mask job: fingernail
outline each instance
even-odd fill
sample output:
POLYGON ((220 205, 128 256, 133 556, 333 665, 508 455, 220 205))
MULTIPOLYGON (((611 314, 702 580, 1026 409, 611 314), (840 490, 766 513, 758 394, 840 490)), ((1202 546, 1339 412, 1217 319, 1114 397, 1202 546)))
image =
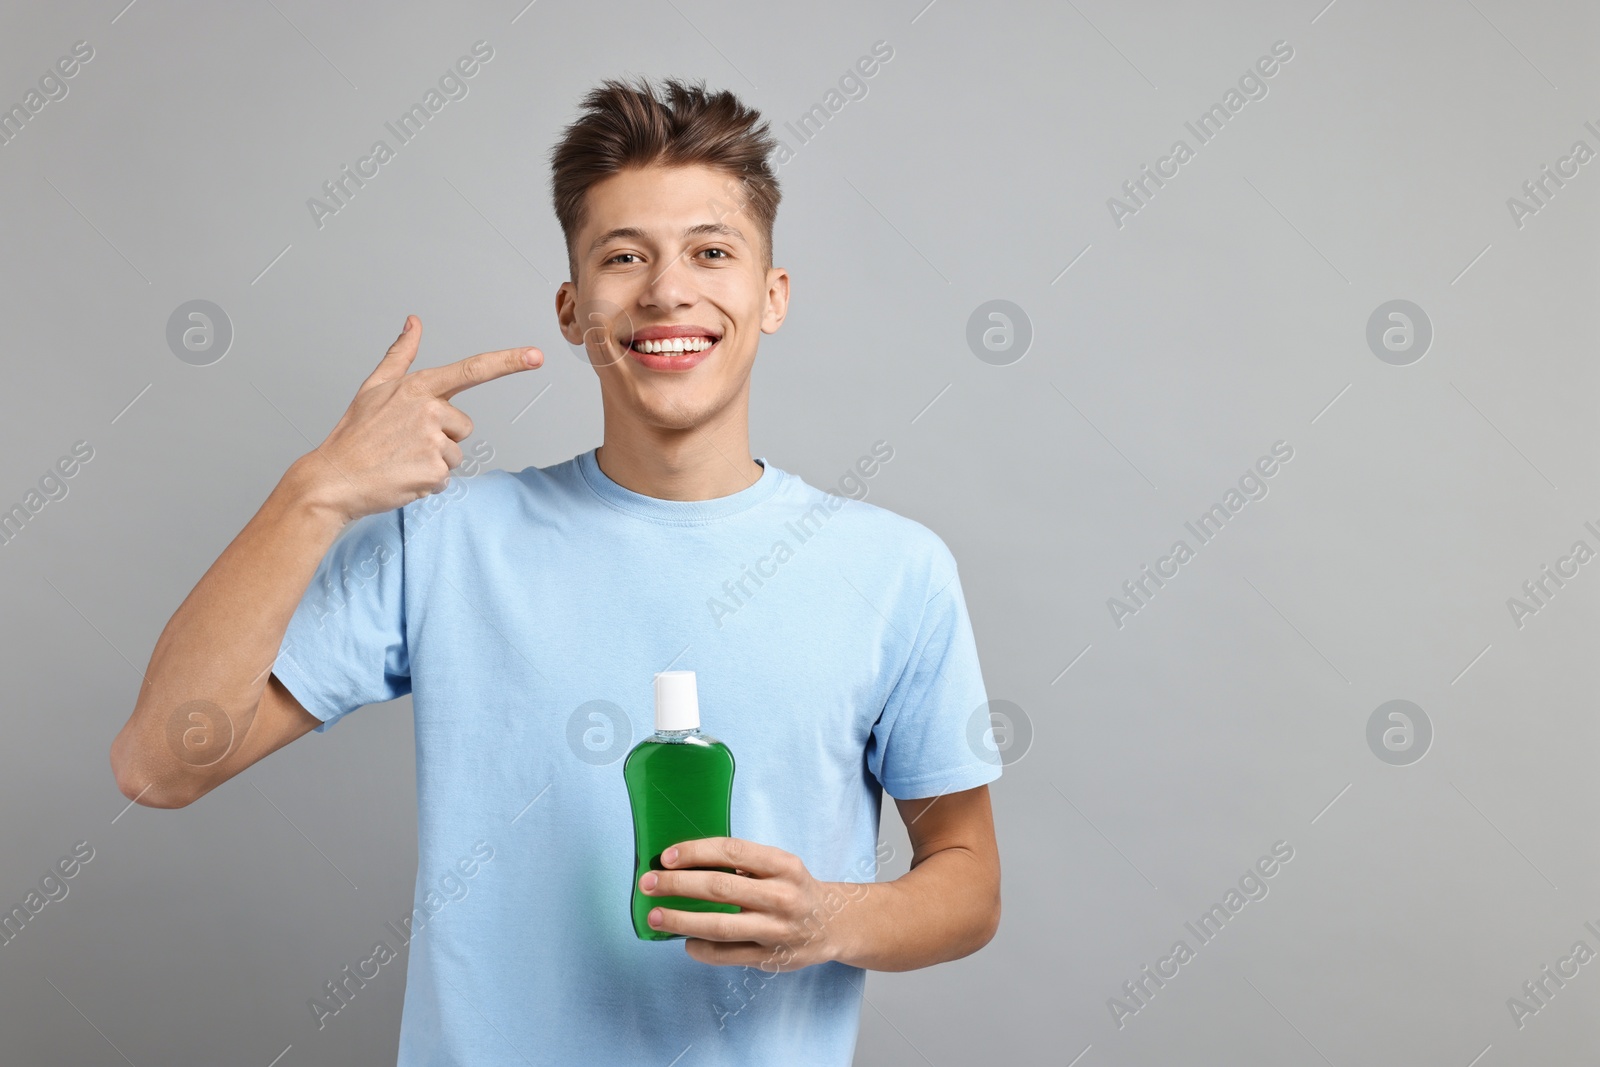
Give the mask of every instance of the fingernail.
POLYGON ((645 891, 651 891, 656 887, 658 880, 658 876, 653 872, 649 872, 644 875, 641 880, 641 888, 645 891))
POLYGON ((662 913, 660 909, 653 909, 649 914, 648 922, 651 926, 656 927, 660 926, 662 919, 662 913))
POLYGON ((678 855, 678 851, 676 847, 671 847, 663 853, 663 863, 669 865, 675 862, 678 855))
POLYGON ((526 366, 532 367, 536 365, 536 354, 538 350, 535 348, 529 348, 524 350, 522 359, 526 366))
POLYGON ((407 316, 403 325, 402 329, 402 333, 408 332, 409 328, 409 316, 407 316))

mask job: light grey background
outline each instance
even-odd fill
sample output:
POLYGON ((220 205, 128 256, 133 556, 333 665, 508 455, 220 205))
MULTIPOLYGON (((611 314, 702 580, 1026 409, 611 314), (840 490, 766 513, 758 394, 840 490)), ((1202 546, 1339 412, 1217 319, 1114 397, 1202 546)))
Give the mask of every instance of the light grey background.
MULTIPOLYGON (((595 80, 625 73, 690 75, 738 92, 784 131, 881 39, 895 55, 784 167, 775 251, 795 279, 790 321, 763 345, 752 385, 752 452, 826 487, 881 438, 895 447, 866 499, 925 522, 958 558, 991 696, 1022 707, 1034 737, 993 790, 1004 872, 1004 924, 982 953, 929 970, 869 976, 858 1063, 1577 1065, 1600 1056, 1600 962, 1590 962, 1519 1029, 1506 1002, 1600 923, 1595 654, 1600 563, 1590 563, 1519 628, 1506 602, 1600 523, 1594 436, 1598 171, 1591 161, 1519 228, 1506 202, 1600 123, 1594 6, 1548 2, 931 3, 396 4, 112 2, 13 6, 0 15, 0 103, 11 104, 80 39, 95 56, 0 154, 5 334, 0 504, 10 508, 80 438, 95 456, 0 554, 6 742, 0 756, 0 906, 18 902, 79 839, 96 856, 0 955, 0 1039, 11 1064, 392 1063, 405 979, 391 967, 320 1033, 306 1001, 409 906, 416 859, 411 719, 404 700, 292 745, 183 811, 127 810, 106 758, 164 622, 292 461, 326 433, 410 312, 426 324, 420 366, 506 345, 545 346, 546 367, 462 398, 500 467, 559 463, 601 440, 598 384, 556 334, 551 303, 566 260, 548 198, 547 151, 595 80), (304 205, 480 38, 495 58, 321 230, 304 205), (1252 500, 1120 629, 1106 604, 1281 439, 1295 451, 1252 500), (1295 858, 1120 1029, 1107 1006, 1245 872, 1280 839, 1295 858), (1120 229, 1106 201, 1159 157, 1278 40, 1295 52, 1252 100, 1120 229), (194 298, 223 307, 236 335, 219 363, 193 367, 167 348, 168 315, 194 298), (1032 348, 1009 366, 980 361, 965 342, 969 315, 992 299, 1014 301, 1032 323, 1032 348), (1394 767, 1368 747, 1367 719, 1389 699, 1415 701, 1435 731, 1424 759, 1394 767), (1423 359, 1395 367, 1367 347, 1368 316, 1394 298, 1419 304, 1435 334, 1423 359)), ((892 808, 884 833, 906 855, 892 808)))

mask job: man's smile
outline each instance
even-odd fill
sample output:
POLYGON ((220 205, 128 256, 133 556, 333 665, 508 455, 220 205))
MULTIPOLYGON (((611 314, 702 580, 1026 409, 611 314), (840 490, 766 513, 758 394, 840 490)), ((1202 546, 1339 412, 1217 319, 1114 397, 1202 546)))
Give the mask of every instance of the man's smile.
POLYGON ((714 330, 693 324, 646 327, 635 332, 625 345, 635 360, 648 368, 656 370, 685 370, 697 365, 704 360, 720 341, 721 334, 714 330))

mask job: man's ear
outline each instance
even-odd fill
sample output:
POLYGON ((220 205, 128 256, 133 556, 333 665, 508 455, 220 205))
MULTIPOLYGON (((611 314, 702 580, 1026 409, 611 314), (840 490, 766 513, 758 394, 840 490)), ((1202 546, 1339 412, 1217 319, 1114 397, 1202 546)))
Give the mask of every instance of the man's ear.
POLYGON ((771 334, 776 332, 786 317, 789 295, 789 275, 786 269, 775 267, 767 271, 767 285, 766 302, 760 327, 763 333, 771 334))
POLYGON ((576 287, 570 280, 560 285, 555 295, 555 301, 558 324, 561 334, 569 344, 583 347, 582 332, 579 328, 576 319, 576 287))

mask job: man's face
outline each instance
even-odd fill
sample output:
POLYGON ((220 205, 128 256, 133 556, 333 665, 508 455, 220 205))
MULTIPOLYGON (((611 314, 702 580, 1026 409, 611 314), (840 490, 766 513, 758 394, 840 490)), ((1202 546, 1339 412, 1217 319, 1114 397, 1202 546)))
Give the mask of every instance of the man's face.
POLYGON ((742 185, 728 173, 705 166, 651 166, 626 169, 591 186, 587 193, 587 219, 571 246, 577 279, 563 283, 557 294, 557 313, 563 335, 570 344, 583 345, 600 378, 606 409, 664 430, 698 427, 733 402, 743 403, 760 333, 775 333, 787 312, 788 272, 763 267, 763 238, 753 218, 744 212, 742 185))

